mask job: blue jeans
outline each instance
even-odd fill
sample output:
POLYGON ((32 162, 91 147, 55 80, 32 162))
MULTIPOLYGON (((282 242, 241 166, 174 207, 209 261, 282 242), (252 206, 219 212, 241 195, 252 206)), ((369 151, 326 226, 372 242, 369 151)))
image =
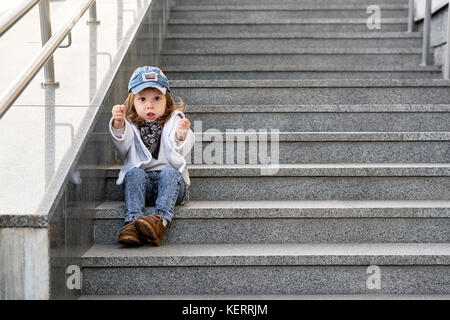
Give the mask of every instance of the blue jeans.
POLYGON ((124 179, 125 211, 125 223, 129 223, 140 216, 145 216, 144 210, 146 205, 155 206, 150 215, 159 215, 169 222, 172 220, 175 205, 182 202, 186 192, 186 186, 180 172, 172 168, 166 168, 160 171, 148 171, 138 168, 134 168, 127 172, 124 179))

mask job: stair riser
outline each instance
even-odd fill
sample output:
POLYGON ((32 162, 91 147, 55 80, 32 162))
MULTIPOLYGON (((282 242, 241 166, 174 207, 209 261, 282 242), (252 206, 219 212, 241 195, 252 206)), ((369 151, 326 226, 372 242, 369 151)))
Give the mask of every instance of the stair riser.
POLYGON ((365 72, 326 72, 322 71, 318 72, 303 71, 295 72, 287 71, 253 72, 244 71, 240 72, 164 72, 169 79, 178 80, 176 79, 189 80, 226 80, 239 79, 243 80, 266 79, 292 79, 296 80, 301 79, 392 79, 410 79, 421 78, 425 79, 440 78, 442 77, 441 72, 417 72, 411 71, 403 72, 379 72, 375 71, 365 72))
MULTIPOLYGON (((247 49, 247 48, 264 50, 276 48, 284 48, 288 49, 301 48, 377 48, 381 47, 386 48, 422 48, 421 39, 366 39, 363 38, 359 39, 217 39, 213 40, 207 39, 166 39, 164 42, 164 48, 168 50, 189 49, 201 48, 210 49, 247 49)), ((147 40, 141 39, 140 48, 136 48, 139 53, 143 53, 148 52, 147 40)))
MULTIPOLYGON (((281 132, 427 132, 450 131, 450 112, 374 112, 371 106, 364 106, 367 112, 353 112, 349 111, 335 112, 324 110, 325 107, 317 106, 317 110, 323 109, 323 112, 280 112, 278 106, 273 106, 269 112, 259 106, 240 106, 238 112, 223 112, 228 107, 219 107, 220 112, 214 112, 215 108, 210 112, 198 112, 203 106, 194 106, 187 105, 184 111, 187 118, 191 120, 191 129, 197 133, 204 132, 211 129, 218 130, 225 133, 227 129, 240 129, 244 131, 251 129, 257 130, 264 129, 277 129, 281 132), (254 112, 255 108, 263 112, 254 112), (250 111, 246 112, 247 107, 250 111)), ((110 110, 106 110, 101 116, 95 130, 97 135, 107 135, 100 142, 110 141, 108 125, 111 115, 110 110)))
MULTIPOLYGON (((350 218, 300 219, 285 218, 271 219, 266 218, 214 219, 177 219, 177 208, 174 217, 164 237, 164 243, 190 243, 194 244, 245 243, 369 243, 411 242, 437 243, 450 241, 450 219, 428 218, 416 219, 412 218, 396 219, 386 218, 354 219, 350 218)), ((123 226, 123 219, 116 219, 112 220, 96 220, 94 226, 96 243, 116 244, 119 231, 123 226)))
MULTIPOLYGON (((265 200, 450 200, 450 177, 326 177, 322 176, 312 177, 259 176, 253 177, 238 176, 234 177, 191 177, 190 200, 210 201, 221 200, 229 201, 238 200, 250 201, 265 200)), ((115 184, 116 178, 107 178, 107 200, 124 201, 123 186, 115 184)))
POLYGON ((193 129, 195 123, 201 123, 202 132, 213 128, 225 133, 227 129, 232 128, 246 130, 253 129, 257 130, 261 128, 272 129, 277 129, 281 132, 387 132, 395 131, 410 132, 439 131, 450 131, 450 112, 440 113, 425 112, 415 113, 381 112, 370 113, 370 109, 364 112, 316 112, 312 113, 308 112, 278 112, 275 106, 272 112, 245 112, 244 106, 239 113, 220 113, 216 112, 204 113, 194 111, 190 112, 191 109, 188 105, 185 112, 186 117, 191 120, 193 129))
MULTIPOLYGON (((250 144, 245 142, 229 142, 229 147, 226 143, 216 143, 208 141, 196 142, 190 153, 185 157, 188 164, 264 164, 266 157, 265 147, 270 157, 272 150, 278 153, 277 161, 281 164, 310 163, 427 163, 446 163, 450 157, 450 141, 416 141, 400 142, 366 141, 314 141, 298 142, 281 141, 277 143, 265 142, 254 142, 250 144)), ((116 156, 114 147, 111 142, 107 141, 108 147, 105 151, 106 163, 113 163, 116 156)))
POLYGON ((267 87, 237 87, 219 88, 213 87, 209 88, 201 87, 181 87, 173 86, 173 92, 175 96, 183 97, 184 103, 194 105, 207 105, 212 103, 219 105, 234 105, 238 104, 257 105, 298 104, 427 104, 431 101, 436 104, 446 104, 450 99, 450 91, 448 87, 369 87, 365 88, 351 87, 343 87, 339 88, 335 87, 294 87, 290 88, 282 87, 270 87, 269 83, 267 87))
POLYGON ((259 65, 263 64, 268 65, 285 65, 310 66, 339 65, 343 66, 354 65, 375 66, 384 65, 397 66, 395 65, 412 66, 418 66, 421 62, 421 55, 412 53, 410 54, 331 54, 326 53, 322 54, 307 53, 303 54, 205 54, 201 53, 195 54, 191 53, 183 54, 169 54, 165 53, 162 59, 161 65, 259 65))
POLYGON ((192 159, 187 163, 198 164, 264 164, 260 157, 258 152, 262 152, 263 158, 266 152, 260 148, 267 148, 270 155, 270 150, 278 145, 279 163, 283 164, 296 163, 400 163, 416 163, 427 162, 444 163, 450 159, 450 142, 432 142, 428 141, 418 142, 359 142, 355 141, 343 142, 330 141, 326 142, 286 142, 282 141, 275 143, 262 141, 249 143, 241 142, 227 143, 205 142, 196 144, 187 159, 192 159), (216 156, 216 152, 222 153, 223 157, 216 156), (201 157, 198 156, 201 151, 201 157))
MULTIPOLYGON (((282 19, 300 19, 323 18, 350 18, 369 19, 369 17, 373 16, 373 11, 367 13, 366 9, 359 9, 364 7, 363 6, 359 6, 358 10, 319 10, 321 9, 309 10, 259 10, 203 10, 199 11, 189 10, 172 10, 170 17, 172 19, 194 19, 198 20, 205 19, 232 19, 230 20, 240 19, 244 21, 260 20, 265 19, 269 20, 282 19)), ((382 19, 389 18, 404 18, 408 17, 408 10, 402 9, 384 9, 381 7, 380 13, 382 19)))
POLYGON ((319 266, 234 266, 200 267, 196 266, 178 267, 140 267, 122 268, 118 267, 102 268, 83 268, 83 294, 111 295, 172 294, 200 294, 204 295, 219 294, 331 294, 429 294, 450 293, 450 284, 446 281, 450 276, 450 268, 446 266, 380 266, 380 289, 368 289, 367 283, 373 272, 368 273, 368 266, 373 264, 370 258, 365 260, 364 265, 319 266))
MULTIPOLYGON (((278 147, 278 160, 279 164, 312 163, 437 163, 446 163, 450 157, 450 142, 428 141, 402 142, 382 142, 378 141, 368 142, 353 141, 345 142, 328 141, 304 142, 288 142, 280 141, 277 145, 270 142, 260 142, 249 144, 244 142, 230 143, 229 149, 233 145, 233 151, 228 151, 226 143, 205 142, 197 142, 189 154, 185 157, 188 164, 264 164, 266 152, 263 148, 267 148, 270 157, 272 147, 275 153, 278 147), (223 155, 216 157, 216 152, 223 155)), ((111 146, 110 159, 109 163, 113 163, 115 147, 111 146)))
MULTIPOLYGON (((380 29, 375 29, 369 30, 366 24, 192 24, 174 24, 169 22, 168 29, 168 33, 208 33, 212 34, 219 33, 251 33, 268 32, 272 33, 277 32, 281 33, 298 32, 382 32, 407 32, 407 23, 383 23, 380 25, 380 29)), ((151 25, 144 25, 148 29, 151 25)))

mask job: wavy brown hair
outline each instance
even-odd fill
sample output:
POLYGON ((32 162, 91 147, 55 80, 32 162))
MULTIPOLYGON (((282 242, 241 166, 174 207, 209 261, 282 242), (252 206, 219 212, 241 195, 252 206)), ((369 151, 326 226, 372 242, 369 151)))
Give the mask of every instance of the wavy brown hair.
MULTIPOLYGON (((183 111, 186 105, 180 97, 176 103, 167 89, 165 94, 166 102, 166 109, 164 114, 156 122, 162 126, 169 120, 172 115, 173 111, 183 111)), ((135 95, 131 90, 128 96, 124 103, 125 107, 125 114, 127 119, 140 128, 145 120, 139 117, 137 113, 133 103, 135 95)), ((148 88, 143 90, 148 90, 152 88, 148 88)), ((151 90, 157 90, 156 88, 151 90)))

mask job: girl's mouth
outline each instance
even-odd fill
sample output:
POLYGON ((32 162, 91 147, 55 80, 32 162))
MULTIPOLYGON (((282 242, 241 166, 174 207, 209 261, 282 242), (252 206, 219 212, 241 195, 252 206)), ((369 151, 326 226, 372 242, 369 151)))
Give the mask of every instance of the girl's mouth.
POLYGON ((152 119, 156 118, 156 115, 154 113, 150 112, 146 114, 148 119, 152 120, 152 119))

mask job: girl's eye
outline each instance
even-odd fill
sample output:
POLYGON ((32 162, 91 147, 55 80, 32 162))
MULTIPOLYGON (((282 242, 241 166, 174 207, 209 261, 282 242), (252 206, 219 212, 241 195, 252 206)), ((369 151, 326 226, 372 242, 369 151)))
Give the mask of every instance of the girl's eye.
POLYGON ((160 100, 160 97, 156 96, 158 97, 155 97, 155 100, 158 101, 160 100))
POLYGON ((138 99, 141 101, 145 101, 145 99, 146 98, 142 97, 138 99))

